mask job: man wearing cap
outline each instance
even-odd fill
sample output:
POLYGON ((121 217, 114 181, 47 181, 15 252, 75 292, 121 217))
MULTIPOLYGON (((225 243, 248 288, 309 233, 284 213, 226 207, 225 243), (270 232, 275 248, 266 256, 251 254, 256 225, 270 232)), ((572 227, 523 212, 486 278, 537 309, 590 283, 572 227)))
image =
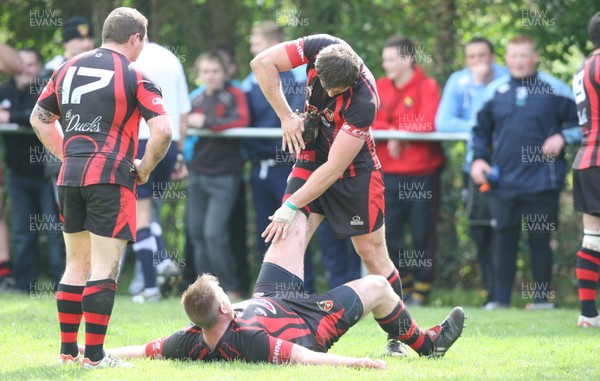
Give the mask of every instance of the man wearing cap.
POLYGON ((64 51, 62 55, 57 55, 45 64, 45 69, 49 71, 54 71, 66 61, 81 53, 92 50, 94 47, 94 39, 93 27, 91 23, 87 18, 77 16, 68 20, 63 26, 63 45, 64 51))

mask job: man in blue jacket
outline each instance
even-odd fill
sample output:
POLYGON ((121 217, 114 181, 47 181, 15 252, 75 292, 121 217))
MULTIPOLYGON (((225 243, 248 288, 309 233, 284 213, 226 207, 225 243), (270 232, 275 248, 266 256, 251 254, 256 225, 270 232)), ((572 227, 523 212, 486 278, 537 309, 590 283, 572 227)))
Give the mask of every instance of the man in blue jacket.
POLYGON ((506 59, 510 74, 493 82, 486 90, 473 132, 473 159, 470 174, 476 184, 488 183, 487 177, 494 165, 500 174, 492 188, 491 207, 495 237, 493 245, 493 257, 495 281, 494 301, 487 304, 488 309, 506 307, 510 304, 511 291, 515 276, 518 243, 521 230, 528 232, 534 283, 523 284, 521 288, 523 297, 534 300, 526 309, 553 308, 554 293, 550 290, 552 268, 551 233, 557 229, 559 196, 567 170, 563 149, 565 144, 574 142, 580 139, 576 107, 571 89, 564 83, 551 76, 537 71, 538 55, 533 41, 527 37, 516 37, 507 44, 506 59))
MULTIPOLYGON (((475 37, 468 42, 464 48, 466 67, 452 74, 446 83, 435 119, 435 127, 437 131, 448 132, 471 132, 486 87, 493 81, 508 74, 508 70, 494 61, 496 57, 493 45, 487 38, 475 37)), ((475 244, 482 277, 482 285, 486 292, 486 304, 493 299, 494 280, 491 247, 493 232, 491 223, 489 195, 481 193, 470 178, 469 171, 473 153, 471 138, 467 143, 467 152, 463 169, 463 197, 466 203, 470 237, 475 244)))

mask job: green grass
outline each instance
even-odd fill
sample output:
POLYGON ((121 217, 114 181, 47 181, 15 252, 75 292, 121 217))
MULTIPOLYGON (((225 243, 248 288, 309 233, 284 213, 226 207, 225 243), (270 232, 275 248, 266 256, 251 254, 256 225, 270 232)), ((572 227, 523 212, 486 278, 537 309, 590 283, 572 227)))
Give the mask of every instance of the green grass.
MULTIPOLYGON (((40 294, 35 299, 28 296, 2 294, 0 298, 0 380, 69 380, 73 379, 124 380, 261 380, 403 380, 600 380, 600 330, 586 330, 576 327, 577 311, 573 309, 560 309, 552 311, 525 312, 521 309, 489 312, 476 307, 465 307, 469 319, 462 338, 453 346, 444 359, 436 360, 418 358, 415 354, 405 359, 387 359, 388 369, 384 371, 305 366, 291 366, 277 367, 266 364, 180 362, 172 361, 133 360, 134 369, 108 369, 86 372, 75 366, 55 366, 59 348, 59 332, 53 296, 40 294)), ((156 304, 134 305, 128 297, 118 295, 107 337, 107 347, 141 344, 173 332, 188 323, 177 299, 169 299, 156 304)), ((345 335, 332 349, 332 353, 379 358, 384 346, 385 335, 371 318, 366 318, 345 335)), ((412 308, 414 319, 425 327, 439 323, 450 310, 446 307, 412 308)), ((83 341, 83 325, 79 335, 83 341)))

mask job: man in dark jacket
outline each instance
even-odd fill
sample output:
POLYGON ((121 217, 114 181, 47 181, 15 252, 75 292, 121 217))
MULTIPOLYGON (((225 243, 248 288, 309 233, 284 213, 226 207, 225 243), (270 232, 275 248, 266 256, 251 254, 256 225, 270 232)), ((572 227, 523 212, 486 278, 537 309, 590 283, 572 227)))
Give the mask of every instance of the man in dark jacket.
MULTIPOLYGON (((11 203, 11 230, 13 241, 13 272, 17 288, 23 291, 34 290, 40 269, 38 239, 40 234, 48 234, 48 244, 47 249, 55 287, 58 283, 65 266, 62 245, 61 224, 59 220, 57 205, 51 181, 45 174, 45 167, 60 166, 60 162, 53 156, 48 154, 36 135, 32 134, 8 134, 4 135, 6 165, 10 169, 9 188, 9 195, 11 203)), ((0 123, 14 123, 24 126, 29 126, 29 118, 45 81, 38 77, 43 67, 42 57, 35 49, 25 48, 19 51, 24 70, 0 87, 0 100, 1 104, 0 123)))
POLYGON ((495 282, 494 301, 487 304, 485 308, 490 309, 509 306, 516 269, 516 261, 519 237, 521 230, 528 232, 534 283, 522 284, 522 296, 535 302, 527 305, 527 309, 553 308, 554 293, 550 290, 552 268, 551 233, 557 229, 559 196, 567 170, 563 149, 565 144, 577 141, 580 137, 576 108, 572 92, 568 86, 555 78, 536 70, 538 58, 533 41, 526 37, 516 37, 507 45, 506 60, 511 75, 500 78, 489 85, 473 131, 474 154, 471 169, 471 176, 476 184, 492 183, 492 201, 491 206, 496 238, 493 249, 495 282))

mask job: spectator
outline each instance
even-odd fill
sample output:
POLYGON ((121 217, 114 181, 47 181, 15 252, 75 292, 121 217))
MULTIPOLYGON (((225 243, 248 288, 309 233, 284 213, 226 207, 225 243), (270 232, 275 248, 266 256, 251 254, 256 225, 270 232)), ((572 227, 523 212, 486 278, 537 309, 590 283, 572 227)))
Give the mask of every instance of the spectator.
MULTIPOLYGON (((229 229, 231 249, 236 262, 237 274, 243 293, 247 293, 249 286, 250 278, 248 262, 248 251, 246 241, 247 234, 246 201, 245 182, 241 181, 237 197, 231 214, 229 218, 229 229)), ((197 280, 197 276, 194 266, 194 256, 188 230, 186 225, 185 261, 186 265, 183 275, 183 278, 178 287, 178 294, 182 294, 185 289, 197 280)), ((233 48, 227 44, 223 44, 216 47, 214 50, 223 59, 226 64, 227 68, 228 81, 233 87, 240 88, 242 84, 236 79, 237 73, 237 65, 233 48)), ((200 137, 196 135, 188 135, 185 140, 184 147, 184 153, 185 161, 189 164, 193 155, 194 147, 200 137)), ((203 83, 190 93, 189 99, 193 99, 204 91, 206 87, 203 83)))
MULTIPOLYGON (((487 38, 475 37, 466 44, 464 50, 466 68, 453 73, 446 83, 439 106, 435 122, 435 126, 438 131, 449 132, 470 132, 475 123, 476 113, 486 87, 490 82, 508 74, 508 69, 495 63, 495 54, 493 45, 487 38)), ((470 138, 467 144, 467 153, 463 169, 463 195, 466 202, 470 236, 476 247, 480 268, 483 287, 486 293, 485 305, 493 299, 494 284, 492 256, 492 235, 490 203, 488 193, 480 192, 478 188, 470 178, 469 171, 472 158, 472 143, 470 138)))
POLYGON ((596 305, 596 293, 600 264, 600 162, 598 158, 598 151, 600 147, 600 140, 598 139, 600 116, 600 11, 591 18, 588 27, 588 32, 595 49, 585 62, 582 69, 576 74, 572 84, 584 137, 580 148, 573 164, 573 187, 574 205, 576 210, 583 212, 583 225, 584 233, 582 245, 577 253, 576 272, 579 285, 579 296, 581 307, 581 312, 578 322, 578 326, 600 328, 600 317, 596 305))
MULTIPOLYGON (((423 141, 403 141, 393 139, 376 144, 376 152, 381 162, 385 184, 386 234, 389 254, 401 275, 405 298, 409 304, 426 305, 432 285, 434 273, 433 265, 437 248, 437 225, 440 201, 440 174, 445 161, 440 143, 423 141), (405 223, 409 227, 412 240, 412 249, 408 250, 405 240, 405 223)), ((383 67, 387 77, 378 79, 376 83, 381 102, 381 106, 373 128, 378 129, 425 133, 434 131, 434 120, 440 96, 436 81, 426 76, 421 68, 415 63, 418 59, 414 43, 408 38, 401 36, 392 36, 385 42, 382 55, 383 67)))
MULTIPOLYGON (((284 195, 288 177, 292 169, 294 157, 282 151, 280 139, 256 138, 246 140, 244 147, 252 164, 250 179, 254 204, 256 212, 257 241, 261 258, 267 249, 260 234, 265 230, 269 223, 268 217, 280 207, 284 195)), ((332 288, 360 277, 360 259, 346 240, 336 240, 332 235, 328 225, 325 221, 316 231, 331 289, 332 288)), ((250 123, 252 127, 280 128, 281 123, 275 112, 265 97, 252 71, 243 82, 242 89, 246 94, 250 111, 250 123)), ((279 74, 283 93, 292 110, 303 110, 306 81, 305 70, 290 70, 279 74)), ((250 50, 253 56, 283 41, 283 29, 273 21, 267 20, 254 25, 250 38, 250 50)), ((310 246, 305 253, 305 288, 310 292, 314 292, 314 277, 311 260, 312 254, 310 246)))
MULTIPOLYGON (((248 261, 247 230, 246 185, 246 181, 241 181, 234 207, 229 219, 229 231, 231 242, 231 249, 236 263, 237 271, 237 276, 240 282, 242 293, 247 295, 250 285, 250 277, 248 261)), ((232 86, 240 88, 241 84, 237 79, 237 64, 234 50, 229 44, 221 44, 214 49, 220 55, 221 55, 227 66, 228 79, 232 86)), ((197 280, 195 276, 191 283, 197 280)), ((244 156, 242 147, 242 156, 244 156)))
POLYGON ((44 68, 50 74, 59 67, 66 61, 76 56, 81 53, 89 51, 94 48, 94 37, 93 24, 86 18, 77 16, 68 20, 63 26, 63 45, 64 51, 62 55, 58 55, 47 62, 44 68))
MULTIPOLYGON (((222 281, 223 287, 233 299, 242 298, 240 282, 236 275, 237 270, 231 249, 230 238, 228 232, 228 223, 239 189, 243 163, 238 139, 202 138, 196 143, 189 174, 188 197, 188 228, 194 251, 194 264, 197 274, 210 273, 219 277, 222 281)), ((249 120, 246 99, 241 91, 228 84, 227 66, 219 53, 207 52, 198 57, 196 64, 200 81, 206 86, 205 90, 192 100, 192 111, 188 118, 189 128, 206 128, 216 132, 230 128, 248 126, 249 120)))
MULTIPOLYGON (((8 230, 6 222, 4 209, 5 201, 3 186, 3 181, 2 168, 0 165, 0 290, 11 290, 14 286, 14 279, 12 271, 12 265, 10 257, 10 248, 8 230)), ((19 74, 22 68, 22 64, 18 52, 11 47, 5 44, 0 44, 0 72, 7 74, 19 74)), ((4 110, 4 104, 0 104, 0 110, 4 110)), ((2 118, 6 118, 6 114, 3 114, 2 118)))
MULTIPOLYGON (((35 134, 4 134, 6 165, 10 169, 9 186, 9 195, 11 202, 11 229, 13 240, 14 267, 13 272, 17 289, 28 292, 37 280, 40 272, 40 251, 38 245, 39 234, 47 234, 47 249, 54 286, 58 285, 65 264, 64 258, 57 205, 55 201, 52 183, 45 173, 44 167, 47 162, 44 148, 35 134)), ((43 68, 43 60, 39 52, 31 48, 23 48, 18 53, 24 69, 21 74, 16 75, 0 88, 0 99, 2 106, 0 113, 0 123, 14 123, 24 126, 30 126, 29 118, 41 91, 43 82, 37 79, 43 68)))
POLYGON ((493 257, 495 282, 494 300, 486 305, 486 309, 502 308, 509 305, 516 271, 516 262, 520 230, 527 231, 528 235, 534 284, 527 286, 534 303, 528 304, 527 309, 554 308, 550 300, 550 285, 552 270, 552 252, 550 246, 550 235, 557 228, 559 193, 563 186, 567 169, 563 149, 565 144, 577 140, 578 131, 576 107, 571 90, 564 83, 549 75, 537 71, 536 67, 538 60, 534 42, 528 37, 516 37, 507 44, 506 59, 510 74, 495 81, 488 86, 473 132, 473 162, 471 166, 471 176, 477 185, 487 183, 486 174, 492 172, 492 166, 496 167, 500 175, 491 192, 491 208, 494 225, 493 257))
POLYGON ((20 61, 19 54, 11 47, 5 44, 0 43, 0 72, 6 74, 12 75, 20 73, 22 69, 22 62, 20 61))
MULTIPOLYGON (((160 300, 161 292, 157 284, 157 270, 163 275, 168 274, 175 276, 178 268, 170 258, 166 258, 166 247, 163 239, 159 213, 161 197, 170 197, 169 186, 172 172, 175 171, 176 178, 181 178, 187 176, 187 170, 183 156, 184 129, 180 128, 182 119, 184 121, 191 108, 185 75, 180 61, 171 51, 155 43, 146 41, 144 48, 136 62, 136 66, 156 84, 161 88, 165 108, 169 114, 173 128, 172 143, 165 156, 159 163, 151 174, 148 182, 137 187, 137 241, 132 247, 140 264, 143 277, 143 288, 133 298, 134 302, 140 303, 160 300)), ((138 159, 144 156, 150 133, 146 121, 140 121, 138 159)), ((160 285, 165 296, 170 290, 169 285, 173 284, 174 280, 163 281, 160 285)))

